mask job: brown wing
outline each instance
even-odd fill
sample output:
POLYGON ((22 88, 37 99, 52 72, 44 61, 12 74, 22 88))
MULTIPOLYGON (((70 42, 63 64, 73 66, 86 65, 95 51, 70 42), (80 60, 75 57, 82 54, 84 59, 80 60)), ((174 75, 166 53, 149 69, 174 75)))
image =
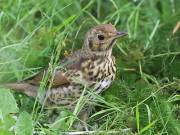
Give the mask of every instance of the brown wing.
MULTIPOLYGON (((47 81, 50 83, 51 83, 52 87, 57 87, 55 86, 63 85, 69 83, 69 82, 66 76, 65 77, 65 73, 60 70, 59 70, 57 71, 56 71, 54 75, 52 77, 52 81, 50 80, 47 81)), ((42 81, 43 77, 47 75, 47 70, 45 70, 38 73, 38 74, 33 77, 30 77, 32 78, 24 81, 30 84, 39 86, 41 81, 42 81)))
MULTIPOLYGON (((85 61, 87 59, 81 54, 84 54, 84 51, 80 50, 74 53, 70 56, 67 58, 62 60, 61 64, 64 65, 64 66, 67 70, 68 73, 68 70, 81 70, 81 63, 85 61)), ((69 84, 68 77, 69 76, 66 76, 65 72, 59 69, 56 71, 55 71, 54 75, 51 77, 54 79, 48 80, 51 85, 51 87, 55 87, 63 85, 69 84)), ((47 70, 44 70, 40 72, 34 76, 30 78, 23 81, 24 82, 26 82, 32 85, 34 85, 39 86, 40 84, 40 83, 45 75, 47 75, 47 70)))

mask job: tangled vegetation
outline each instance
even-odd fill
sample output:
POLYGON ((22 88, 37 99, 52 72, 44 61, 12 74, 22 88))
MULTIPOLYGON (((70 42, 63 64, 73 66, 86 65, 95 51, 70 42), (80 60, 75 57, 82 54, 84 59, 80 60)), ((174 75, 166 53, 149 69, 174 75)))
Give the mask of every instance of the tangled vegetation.
MULTIPOLYGON (((44 0, 0 0, 0 84, 19 81, 30 76, 35 73, 40 69, 48 66, 52 70, 59 62, 61 58, 82 46, 85 34, 90 27, 98 24, 111 23, 118 29, 128 32, 128 37, 118 41, 112 52, 116 58, 117 66, 117 72, 116 79, 110 88, 101 95, 94 95, 96 101, 91 101, 96 105, 88 121, 88 124, 93 134, 127 134, 160 135, 180 135, 180 41, 180 30, 178 24, 180 17, 180 2, 177 0, 128 0, 54 0, 50 1, 44 0)), ((78 130, 73 129, 72 124, 73 120, 78 120, 77 115, 78 111, 71 112, 67 110, 61 110, 58 119, 53 123, 49 124, 46 120, 49 115, 49 111, 37 102, 37 100, 30 98, 20 93, 14 92, 4 88, 0 88, 0 135, 9 135, 16 134, 20 135, 41 134, 49 134, 54 135, 58 134, 71 133, 78 130)), ((78 134, 83 134, 86 132, 78 132, 78 134)))

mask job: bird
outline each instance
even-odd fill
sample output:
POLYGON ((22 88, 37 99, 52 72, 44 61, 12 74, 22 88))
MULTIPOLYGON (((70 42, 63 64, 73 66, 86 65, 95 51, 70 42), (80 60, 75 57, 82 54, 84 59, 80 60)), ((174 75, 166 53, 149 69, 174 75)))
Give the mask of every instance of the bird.
MULTIPOLYGON (((71 107, 75 105, 75 101, 79 99, 85 87, 91 89, 97 94, 99 94, 106 90, 112 83, 114 81, 116 74, 116 67, 115 58, 112 53, 112 49, 115 43, 118 38, 126 36, 128 34, 125 32, 121 32, 116 29, 114 25, 110 24, 102 24, 95 26, 90 29, 85 36, 84 44, 83 44, 82 48, 74 52, 65 58, 60 61, 59 65, 63 65, 63 69, 58 69, 58 68, 54 71, 52 75, 52 79, 47 79, 50 86, 50 90, 46 89, 44 94, 43 99, 46 99, 47 104, 56 105, 67 106, 71 107)), ((4 84, 4 87, 23 93, 31 97, 37 98, 38 94, 38 91, 44 76, 48 74, 48 69, 44 69, 37 74, 25 80, 18 82, 14 83, 10 83, 4 84)), ((39 101, 43 102, 44 100, 39 101)))

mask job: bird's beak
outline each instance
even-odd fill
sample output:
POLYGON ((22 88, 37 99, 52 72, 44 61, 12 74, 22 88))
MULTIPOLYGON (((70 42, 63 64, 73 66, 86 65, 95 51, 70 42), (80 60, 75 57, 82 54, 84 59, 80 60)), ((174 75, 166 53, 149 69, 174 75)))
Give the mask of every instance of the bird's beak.
POLYGON ((116 38, 117 38, 128 35, 128 33, 126 32, 117 32, 116 34, 116 38))

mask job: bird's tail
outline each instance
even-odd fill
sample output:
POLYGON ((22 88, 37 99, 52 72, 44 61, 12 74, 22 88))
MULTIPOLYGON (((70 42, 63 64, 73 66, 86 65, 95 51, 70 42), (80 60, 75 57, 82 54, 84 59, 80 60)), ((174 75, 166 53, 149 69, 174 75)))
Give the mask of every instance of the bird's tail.
POLYGON ((11 83, 0 85, 1 89, 3 86, 3 88, 7 88, 20 92, 25 93, 27 95, 32 97, 36 97, 38 93, 38 88, 40 87, 36 86, 26 83, 22 83, 24 82, 20 83, 11 83))

